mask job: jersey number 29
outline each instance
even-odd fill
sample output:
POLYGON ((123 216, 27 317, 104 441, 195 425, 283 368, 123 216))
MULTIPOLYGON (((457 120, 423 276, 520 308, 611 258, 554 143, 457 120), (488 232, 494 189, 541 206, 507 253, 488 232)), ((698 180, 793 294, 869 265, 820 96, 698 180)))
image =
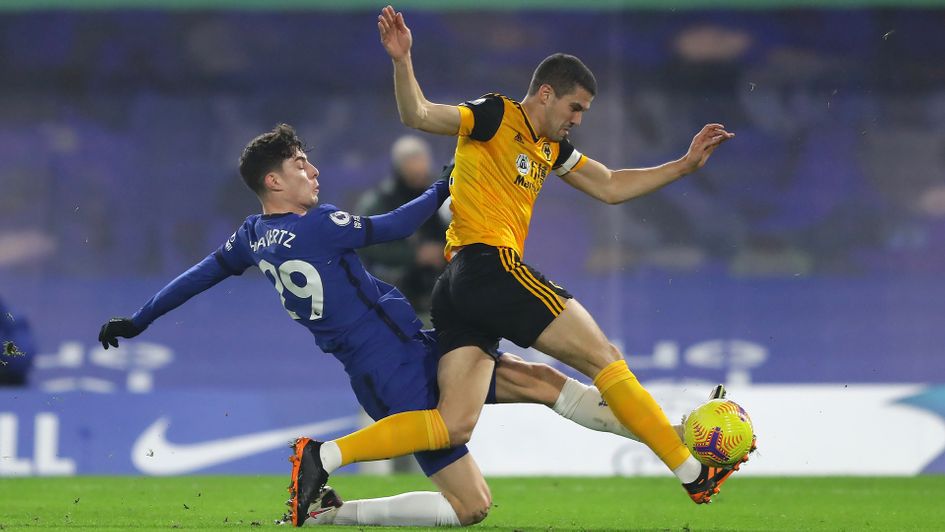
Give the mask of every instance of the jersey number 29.
MULTIPOLYGON (((271 278, 280 297, 282 304, 292 319, 298 320, 302 319, 297 312, 287 306, 284 290, 287 290, 300 299, 311 299, 310 317, 306 318, 310 321, 318 320, 323 317, 324 295, 323 286, 320 275, 316 269, 309 263, 299 260, 289 260, 284 262, 277 268, 267 261, 261 260, 258 265, 262 272, 271 278), (303 276, 305 283, 300 285, 293 280, 293 274, 303 276)), ((294 304, 295 309, 304 313, 309 310, 294 304)))

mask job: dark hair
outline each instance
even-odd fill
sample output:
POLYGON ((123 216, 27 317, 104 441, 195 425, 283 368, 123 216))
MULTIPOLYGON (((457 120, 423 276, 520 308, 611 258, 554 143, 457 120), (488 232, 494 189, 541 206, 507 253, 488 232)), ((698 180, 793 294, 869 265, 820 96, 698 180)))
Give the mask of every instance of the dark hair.
POLYGON ((295 157, 298 150, 304 150, 304 143, 298 136, 294 128, 281 122, 270 131, 256 137, 243 149, 239 162, 239 171, 246 185, 258 195, 265 193, 264 177, 270 172, 281 167, 284 160, 295 157))
POLYGON ((535 70, 528 90, 529 95, 535 94, 542 84, 549 84, 559 97, 572 93, 577 85, 588 91, 592 96, 596 95, 597 87, 596 79, 588 67, 579 59, 575 56, 561 53, 556 53, 544 59, 535 70))

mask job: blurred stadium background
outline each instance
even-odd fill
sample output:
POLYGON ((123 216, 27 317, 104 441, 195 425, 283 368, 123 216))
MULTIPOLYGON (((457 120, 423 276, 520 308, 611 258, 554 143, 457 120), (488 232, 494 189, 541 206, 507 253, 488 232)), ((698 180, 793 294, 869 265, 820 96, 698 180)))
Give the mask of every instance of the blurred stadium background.
MULTIPOLYGON (((457 103, 494 90, 521 98, 536 62, 555 50, 575 53, 595 71, 602 89, 573 141, 584 152, 614 167, 651 165, 681 156, 699 125, 718 120, 737 133, 699 173, 639 201, 608 208, 551 179, 539 199, 525 258, 574 293, 592 312, 674 419, 702 400, 710 384, 722 381, 755 418, 763 452, 744 474, 945 474, 945 31, 945 13, 940 2, 802 1, 598 1, 401 1, 414 33, 417 74, 430 100, 457 103)), ((157 0, 5 0, 0 3, 0 291, 6 336, 27 356, 4 357, 7 387, 0 389, 0 475, 287 473, 283 442, 300 431, 327 438, 358 426, 360 413, 340 364, 319 352, 307 332, 291 323, 258 272, 228 280, 154 324, 144 335, 106 352, 95 342, 99 326, 110 316, 129 315, 166 282, 219 246, 258 204, 237 177, 236 159, 248 139, 282 121, 295 125, 314 150, 310 156, 321 171, 322 200, 353 210, 361 195, 391 174, 390 145, 407 131, 396 118, 389 61, 375 35, 376 2, 157 0), (195 444, 227 442, 228 452, 201 453, 195 444)), ((488 407, 471 445, 486 475, 562 474, 617 475, 661 474, 662 468, 646 449, 610 435, 585 433, 537 407, 488 407), (579 444, 596 450, 581 463, 563 464, 554 457, 579 444)), ((449 160, 454 140, 427 136, 437 165, 449 160)), ((532 360, 543 355, 508 347, 532 360)))

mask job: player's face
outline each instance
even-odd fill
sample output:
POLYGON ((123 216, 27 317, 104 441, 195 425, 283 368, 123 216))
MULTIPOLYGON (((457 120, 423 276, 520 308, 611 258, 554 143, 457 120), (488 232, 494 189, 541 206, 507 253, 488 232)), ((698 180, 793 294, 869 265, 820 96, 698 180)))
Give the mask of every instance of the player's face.
POLYGON ((548 128, 545 136, 555 141, 560 141, 566 138, 571 128, 580 125, 584 114, 589 108, 594 97, 584 88, 577 86, 575 90, 568 94, 562 96, 552 95, 548 102, 546 120, 548 128))
POLYGON ((288 200, 307 209, 314 207, 318 202, 319 184, 317 178, 319 174, 318 170, 308 159, 305 153, 299 150, 294 157, 283 161, 281 174, 284 182, 284 190, 288 200))

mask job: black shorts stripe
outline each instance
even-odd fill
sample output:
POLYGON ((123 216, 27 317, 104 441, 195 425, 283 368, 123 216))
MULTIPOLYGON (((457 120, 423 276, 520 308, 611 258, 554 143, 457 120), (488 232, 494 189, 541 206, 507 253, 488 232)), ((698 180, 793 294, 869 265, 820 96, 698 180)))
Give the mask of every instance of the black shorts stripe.
POLYGON ((554 291, 549 287, 535 277, 533 273, 528 266, 522 263, 514 250, 508 249, 512 262, 515 266, 515 270, 520 272, 521 276, 528 280, 533 287, 540 292, 545 294, 553 303, 558 310, 555 314, 556 315, 563 311, 563 307, 554 291))
POLYGON ((508 248, 498 248, 505 269, 509 272, 530 292, 543 302, 544 304, 555 317, 563 311, 563 307, 555 294, 548 288, 535 279, 527 269, 527 268, 518 261, 514 252, 508 248))
POLYGON ((525 279, 521 272, 520 265, 515 259, 514 253, 508 248, 498 248, 503 260, 503 264, 506 270, 512 274, 527 290, 541 300, 555 316, 561 311, 556 311, 556 306, 553 298, 549 298, 548 295, 539 290, 536 286, 525 279))
POLYGON ((526 266, 522 265, 520 269, 522 271, 522 275, 531 280, 539 290, 545 292, 558 310, 555 313, 556 316, 564 310, 564 307, 559 298, 552 289, 547 286, 535 277, 531 270, 526 266))
POLYGON ((556 316, 565 309, 564 308, 554 291, 539 281, 532 273, 526 265, 522 264, 513 250, 507 249, 510 258, 510 262, 514 265, 513 271, 518 273, 527 285, 532 286, 535 290, 544 295, 551 304, 549 310, 556 316))

